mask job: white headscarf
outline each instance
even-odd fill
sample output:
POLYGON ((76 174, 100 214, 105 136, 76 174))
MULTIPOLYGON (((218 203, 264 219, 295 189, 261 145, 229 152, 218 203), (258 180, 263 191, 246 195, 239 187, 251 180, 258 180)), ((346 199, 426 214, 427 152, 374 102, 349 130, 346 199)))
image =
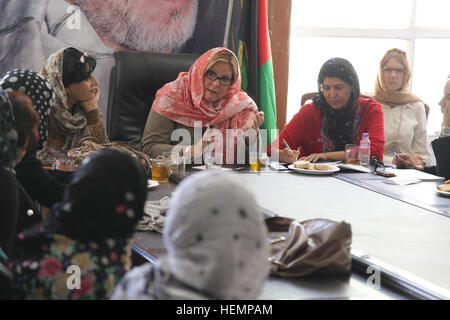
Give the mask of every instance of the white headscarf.
POLYGON ((163 233, 164 243, 168 252, 167 260, 170 271, 178 280, 195 288, 208 292, 221 299, 253 299, 257 297, 268 274, 268 267, 267 230, 262 217, 252 193, 236 175, 217 172, 204 172, 188 178, 177 190, 167 214, 167 220, 163 233))
POLYGON ((167 213, 167 219, 163 231, 164 244, 167 250, 167 256, 162 257, 155 266, 146 265, 138 267, 130 271, 118 287, 112 298, 119 299, 255 299, 259 296, 265 280, 269 273, 267 230, 263 217, 257 206, 254 196, 236 174, 207 171, 187 177, 177 189, 167 213))

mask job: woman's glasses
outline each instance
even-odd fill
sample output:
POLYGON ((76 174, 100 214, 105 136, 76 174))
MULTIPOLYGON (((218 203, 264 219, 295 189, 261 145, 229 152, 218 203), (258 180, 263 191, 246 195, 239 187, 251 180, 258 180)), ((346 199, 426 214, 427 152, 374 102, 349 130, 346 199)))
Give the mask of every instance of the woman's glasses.
POLYGON ((225 86, 229 86, 231 83, 231 79, 230 79, 227 77, 218 77, 216 73, 213 71, 209 70, 204 74, 212 81, 214 81, 218 79, 220 84, 221 85, 225 86))
POLYGON ((387 67, 384 67, 382 68, 383 72, 390 74, 394 72, 396 74, 400 75, 404 74, 405 70, 404 69, 400 69, 387 67))

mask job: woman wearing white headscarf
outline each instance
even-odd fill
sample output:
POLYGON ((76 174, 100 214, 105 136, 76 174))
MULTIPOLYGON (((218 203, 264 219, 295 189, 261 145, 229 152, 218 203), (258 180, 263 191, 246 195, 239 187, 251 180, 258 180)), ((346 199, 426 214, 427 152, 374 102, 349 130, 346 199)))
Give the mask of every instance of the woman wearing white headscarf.
POLYGON ((411 72, 406 52, 396 48, 387 51, 380 62, 379 70, 376 81, 374 98, 380 103, 383 109, 384 119, 384 129, 386 142, 384 148, 384 161, 393 162, 393 152, 400 153, 404 153, 419 156, 429 165, 431 161, 431 151, 429 147, 427 135, 427 121, 425 107, 422 100, 408 89, 411 77, 411 72))
POLYGON ((181 183, 172 200, 163 232, 164 245, 168 253, 154 265, 146 264, 135 268, 128 272, 114 292, 112 299, 256 299, 269 272, 267 236, 267 231, 262 215, 258 209, 254 196, 236 175, 217 172, 202 172, 188 178, 181 183))

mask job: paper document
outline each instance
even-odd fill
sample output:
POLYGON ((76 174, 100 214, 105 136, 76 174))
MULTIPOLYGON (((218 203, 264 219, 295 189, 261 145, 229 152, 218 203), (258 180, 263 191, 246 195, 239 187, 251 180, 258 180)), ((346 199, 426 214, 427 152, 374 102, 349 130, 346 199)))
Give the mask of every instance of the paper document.
POLYGON ((445 178, 423 172, 418 170, 410 169, 394 169, 392 170, 396 175, 398 177, 405 177, 414 178, 418 179, 422 181, 441 181, 445 180, 445 178))
POLYGON ((386 178, 382 181, 387 184, 398 185, 405 185, 417 183, 423 181, 414 177, 403 176, 396 176, 398 177, 386 178))

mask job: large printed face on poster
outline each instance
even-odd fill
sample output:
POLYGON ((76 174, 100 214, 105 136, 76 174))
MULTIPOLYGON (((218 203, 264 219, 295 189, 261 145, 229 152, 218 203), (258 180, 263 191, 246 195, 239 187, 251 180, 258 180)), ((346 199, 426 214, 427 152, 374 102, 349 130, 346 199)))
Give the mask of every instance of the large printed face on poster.
MULTIPOLYGON (((115 64, 113 53, 121 50, 172 53, 195 53, 200 54, 211 48, 223 45, 227 19, 229 1, 225 0, 19 0, 0 0, 0 76, 15 68, 26 68, 39 72, 48 56, 64 47, 74 47, 97 58, 97 67, 94 73, 100 84, 100 98, 99 107, 105 122, 110 70, 115 64)), ((235 0, 233 4, 231 26, 237 26, 239 19, 240 1, 235 0)), ((229 39, 236 39, 229 47, 236 52, 238 28, 235 27, 229 39)))
MULTIPOLYGON (((75 0, 71 2, 79 7, 71 7, 68 11, 80 9, 105 45, 117 50, 129 50, 159 52, 170 52, 179 50, 193 34, 197 17, 198 5, 198 0, 119 0, 75 0)), ((74 21, 79 18, 76 11, 72 20, 73 26, 82 21, 74 21)))

